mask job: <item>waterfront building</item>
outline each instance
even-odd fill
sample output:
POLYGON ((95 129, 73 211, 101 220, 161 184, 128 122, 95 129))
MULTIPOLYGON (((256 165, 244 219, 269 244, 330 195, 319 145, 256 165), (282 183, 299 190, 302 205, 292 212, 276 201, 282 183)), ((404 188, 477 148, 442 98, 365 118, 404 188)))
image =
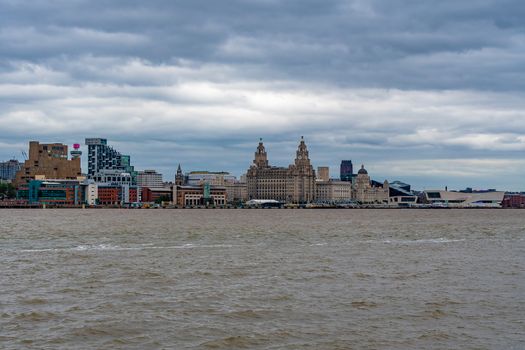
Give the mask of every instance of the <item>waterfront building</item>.
POLYGON ((261 138, 255 154, 255 158, 246 175, 247 181, 248 199, 271 199, 282 202, 291 203, 307 203, 312 202, 315 198, 315 171, 310 162, 308 150, 303 137, 302 136, 296 154, 295 162, 287 167, 280 167, 270 166, 268 160, 264 145, 261 138))
POLYGON ((229 203, 238 202, 246 202, 248 199, 248 193, 247 186, 246 182, 234 181, 235 182, 228 181, 224 185, 227 195, 227 200, 229 203))
POLYGON ((102 205, 118 205, 120 206, 138 202, 138 190, 137 186, 132 186, 124 184, 98 183, 96 183, 98 193, 97 204, 102 205))
POLYGON ((422 193, 423 202, 435 207, 460 207, 464 208, 471 207, 478 207, 497 208, 502 207, 503 200, 506 192, 496 191, 462 192, 443 190, 427 190, 422 193))
POLYGON ((39 176, 54 179, 76 179, 82 175, 81 168, 80 157, 75 158, 68 160, 68 146, 60 143, 45 144, 41 144, 37 141, 30 141, 29 146, 29 156, 20 169, 16 174, 14 182, 15 186, 20 186, 25 184, 39 176))
POLYGON ((389 206, 406 207, 411 207, 416 206, 418 201, 418 197, 411 189, 411 185, 404 183, 400 181, 396 181, 389 183, 389 206))
POLYGON ((0 162, 0 181, 3 180, 8 181, 12 181, 15 179, 16 173, 20 170, 21 166, 21 165, 18 160, 12 159, 4 162, 0 162))
POLYGON ((340 180, 343 181, 352 181, 352 180, 354 176, 353 169, 353 165, 351 160, 342 160, 340 166, 340 180))
POLYGON ((355 180, 354 187, 354 197, 356 201, 362 204, 389 204, 389 184, 386 179, 382 185, 377 185, 376 183, 372 183, 367 171, 363 164, 360 170, 359 170, 355 180))
POLYGON ((156 172, 156 170, 145 170, 143 171, 138 171, 137 176, 137 186, 139 187, 160 188, 164 187, 163 177, 162 174, 156 172))
POLYGON ((352 201, 353 197, 353 187, 351 182, 331 179, 327 181, 316 181, 316 202, 319 203, 337 204, 338 203, 348 203, 352 201))
POLYGON ((28 182, 20 185, 17 194, 17 199, 26 201, 30 204, 42 204, 58 206, 69 206, 85 204, 88 202, 87 198, 90 189, 88 183, 83 179, 76 180, 66 179, 33 179, 28 182))
POLYGON ((325 182, 330 180, 329 169, 329 167, 325 166, 321 166, 317 168, 317 181, 323 181, 325 182))
POLYGON ((129 155, 124 155, 107 145, 107 139, 101 138, 86 138, 85 142, 88 147, 88 178, 93 179, 97 182, 106 182, 100 178, 109 176, 114 177, 119 177, 119 174, 126 174, 130 176, 132 185, 136 185, 137 181, 137 173, 131 165, 129 155))
POLYGON ((502 205, 505 208, 525 208, 525 193, 506 193, 504 197, 504 199, 502 205))
POLYGON ((236 177, 227 172, 222 172, 200 171, 192 171, 187 174, 186 179, 186 184, 193 186, 199 186, 207 183, 213 186, 224 186, 228 182, 236 182, 236 177))
MULTIPOLYGON (((221 206, 226 204, 227 200, 227 192, 224 186, 213 185, 209 182, 205 181, 200 181, 196 184, 190 185, 188 182, 188 178, 184 176, 180 165, 179 163, 175 178, 175 183, 172 189, 172 200, 174 205, 181 207, 186 207, 206 205, 210 205, 221 206)), ((209 173, 207 172, 199 172, 202 173, 209 173)))
POLYGON ((174 186, 173 195, 173 201, 175 205, 182 207, 209 205, 221 206, 226 204, 227 195, 226 188, 218 186, 212 186, 208 184, 205 184, 201 186, 177 185, 174 186))
POLYGON ((171 188, 161 187, 156 188, 152 187, 141 187, 141 202, 148 203, 155 202, 160 199, 171 202, 173 201, 173 196, 172 198, 173 193, 171 188))

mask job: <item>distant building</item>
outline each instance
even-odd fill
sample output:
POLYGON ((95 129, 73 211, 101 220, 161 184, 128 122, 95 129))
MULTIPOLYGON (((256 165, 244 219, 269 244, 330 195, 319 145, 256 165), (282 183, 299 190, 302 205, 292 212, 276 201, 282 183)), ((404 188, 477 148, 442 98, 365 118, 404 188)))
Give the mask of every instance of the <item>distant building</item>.
POLYGON ((165 201, 170 202, 174 199, 172 198, 173 193, 171 188, 161 187, 157 188, 143 187, 141 189, 141 202, 155 202, 160 199, 162 199, 165 201))
POLYGON ((0 162, 0 180, 11 181, 15 180, 16 173, 20 170, 21 166, 21 165, 18 160, 13 159, 4 162, 0 162))
POLYGON ((331 180, 325 181, 316 181, 316 202, 321 203, 337 204, 338 203, 347 203, 352 201, 353 197, 353 190, 352 183, 347 181, 331 180))
POLYGON ((329 167, 325 166, 319 166, 317 172, 317 180, 320 181, 329 181, 330 179, 329 171, 329 167))
POLYGON ((366 169, 365 169, 363 165, 359 171, 355 180, 354 189, 354 197, 359 203, 364 204, 389 204, 389 183, 385 180, 382 185, 376 185, 372 184, 371 180, 366 169))
POLYGON ((352 180, 354 176, 353 169, 353 165, 351 160, 342 160, 340 166, 340 180, 343 181, 352 181, 352 180))
POLYGON ((25 185, 38 176, 46 178, 57 179, 76 179, 82 175, 81 170, 81 165, 79 157, 69 160, 68 157, 68 146, 60 143, 46 144, 41 144, 36 141, 29 142, 29 159, 25 161, 21 168, 16 174, 14 182, 15 186, 25 185))
POLYGON ((226 204, 227 200, 226 190, 224 187, 212 186, 206 184, 201 186, 175 185, 173 191, 173 200, 174 204, 181 207, 185 207, 209 205, 221 206, 226 204))
POLYGON ((291 203, 307 203, 312 202, 315 198, 315 171, 311 165, 307 148, 302 136, 296 154, 295 162, 287 167, 274 167, 269 165, 266 152, 262 140, 259 143, 252 166, 247 170, 247 176, 248 199, 271 199, 282 202, 291 203))
POLYGON ((180 164, 179 163, 175 178, 175 184, 176 186, 180 186, 184 185, 186 181, 185 180, 184 176, 182 172, 180 164))
POLYGON ((223 185, 226 190, 227 194, 227 200, 229 203, 238 202, 245 202, 248 200, 248 196, 247 183, 245 182, 236 181, 234 182, 227 182, 223 185))
POLYGON ((137 172, 137 186, 142 187, 156 188, 160 188, 164 187, 163 178, 162 174, 158 173, 154 170, 146 170, 142 171, 137 172))
MULTIPOLYGON (((174 205, 181 207, 185 207, 209 205, 221 206, 227 204, 227 191, 225 187, 210 184, 214 181, 200 181, 195 185, 188 184, 188 179, 184 177, 180 164, 179 163, 175 178, 175 183, 172 189, 172 200, 174 205)), ((210 174, 207 172, 198 172, 202 174, 210 174)))
POLYGON ((132 185, 132 186, 124 184, 98 183, 96 183, 98 193, 97 204, 102 205, 116 205, 120 206, 138 202, 139 197, 138 190, 137 186, 132 185))
POLYGON ((71 206, 75 205, 88 204, 89 186, 84 180, 54 179, 46 179, 44 180, 31 180, 27 183, 20 185, 17 194, 17 199, 22 200, 26 200, 31 204, 42 204, 58 206, 71 206))
POLYGON ((525 208, 525 193, 506 193, 503 200, 502 205, 505 208, 525 208))
POLYGON ((86 138, 85 142, 88 147, 88 178, 95 180, 97 182, 106 182, 101 178, 109 176, 114 177, 119 177, 119 174, 128 174, 131 179, 131 184, 136 186, 137 180, 137 173, 131 165, 129 155, 124 155, 107 145, 107 139, 99 138, 86 138))
POLYGON ((422 195, 424 203, 428 204, 435 207, 480 207, 497 208, 501 207, 504 200, 505 192, 492 191, 470 192, 471 193, 440 190, 425 190, 422 195))
POLYGON ((129 155, 124 155, 107 145, 107 139, 99 138, 86 138, 85 142, 88 147, 88 178, 96 183, 98 194, 97 203, 103 205, 124 205, 140 201, 140 194, 137 185, 137 173, 131 165, 129 155))
POLYGON ((224 186, 228 182, 236 182, 236 176, 231 175, 227 172, 222 172, 200 171, 192 171, 187 174, 186 179, 186 183, 191 186, 199 186, 207 183, 213 186, 224 186))
POLYGON ((404 183, 400 181, 396 181, 389 183, 389 206, 407 207, 411 207, 415 206, 418 202, 418 197, 411 189, 411 185, 404 183))

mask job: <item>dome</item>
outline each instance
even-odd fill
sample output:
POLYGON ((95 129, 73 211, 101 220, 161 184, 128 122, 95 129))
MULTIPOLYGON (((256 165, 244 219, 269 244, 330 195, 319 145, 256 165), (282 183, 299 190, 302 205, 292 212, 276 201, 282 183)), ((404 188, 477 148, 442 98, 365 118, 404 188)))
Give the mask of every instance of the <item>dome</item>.
POLYGON ((362 165, 360 171, 359 169, 358 174, 361 174, 368 175, 368 173, 366 169, 365 170, 364 165, 362 165))

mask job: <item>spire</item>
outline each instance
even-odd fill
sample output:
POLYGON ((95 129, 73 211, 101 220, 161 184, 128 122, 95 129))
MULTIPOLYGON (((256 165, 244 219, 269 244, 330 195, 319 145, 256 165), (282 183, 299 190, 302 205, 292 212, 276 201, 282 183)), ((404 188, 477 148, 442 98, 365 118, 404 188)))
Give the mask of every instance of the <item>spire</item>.
POLYGON ((180 162, 177 169, 177 172, 175 178, 175 184, 182 187, 184 180, 180 164, 180 162))

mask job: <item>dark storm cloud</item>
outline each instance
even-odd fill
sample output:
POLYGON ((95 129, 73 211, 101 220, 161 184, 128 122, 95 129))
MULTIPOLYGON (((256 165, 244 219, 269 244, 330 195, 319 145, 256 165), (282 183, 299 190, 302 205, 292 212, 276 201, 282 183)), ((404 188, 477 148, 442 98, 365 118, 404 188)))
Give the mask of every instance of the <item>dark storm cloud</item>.
POLYGON ((338 1, 332 0, 270 1, 198 1, 55 1, 2 1, 0 7, 2 27, 0 33, 0 53, 5 60, 33 60, 43 62, 53 57, 56 68, 62 63, 56 57, 66 60, 83 55, 118 57, 139 57, 155 63, 176 61, 182 59, 200 63, 236 64, 247 67, 247 73, 257 77, 321 80, 349 86, 442 89, 523 89, 525 65, 522 59, 525 50, 524 29, 525 6, 519 1, 484 1, 470 2, 442 1, 431 4, 425 1, 338 1))

